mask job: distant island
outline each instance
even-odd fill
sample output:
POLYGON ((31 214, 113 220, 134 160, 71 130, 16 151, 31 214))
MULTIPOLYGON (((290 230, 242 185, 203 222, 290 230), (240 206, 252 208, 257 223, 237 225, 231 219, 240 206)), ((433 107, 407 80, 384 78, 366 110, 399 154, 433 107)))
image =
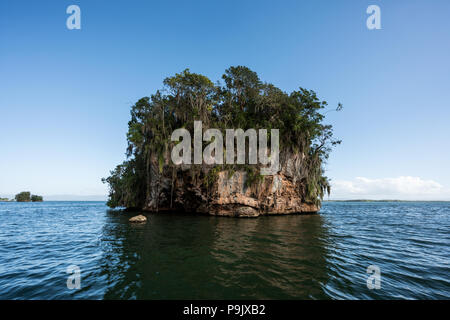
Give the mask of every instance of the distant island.
POLYGON ((42 202, 44 197, 36 195, 31 195, 31 193, 27 191, 26 191, 15 195, 15 201, 18 202, 42 202))

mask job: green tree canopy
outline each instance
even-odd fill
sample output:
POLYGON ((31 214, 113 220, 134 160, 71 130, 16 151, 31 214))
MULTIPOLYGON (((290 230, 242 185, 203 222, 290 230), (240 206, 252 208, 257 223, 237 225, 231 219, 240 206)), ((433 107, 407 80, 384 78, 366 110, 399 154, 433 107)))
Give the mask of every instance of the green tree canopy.
POLYGON ((18 202, 27 202, 31 201, 31 193, 29 192, 22 192, 16 195, 15 196, 15 200, 18 202))
POLYGON ((31 201, 34 202, 41 202, 43 201, 43 197, 41 196, 36 195, 32 195, 31 197, 31 201))

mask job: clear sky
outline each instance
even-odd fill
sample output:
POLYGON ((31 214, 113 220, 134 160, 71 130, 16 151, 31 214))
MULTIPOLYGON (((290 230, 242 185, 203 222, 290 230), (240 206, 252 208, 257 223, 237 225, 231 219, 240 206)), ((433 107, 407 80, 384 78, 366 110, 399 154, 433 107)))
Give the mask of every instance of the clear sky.
POLYGON ((245 65, 257 72, 261 79, 288 91, 303 87, 314 90, 333 107, 340 101, 345 109, 339 113, 329 112, 327 121, 334 126, 336 136, 344 142, 334 150, 326 167, 334 187, 332 198, 450 199, 450 123, 450 1, 401 0, 391 1, 372 0, 334 1, 116 1, 18 1, 0 1, 0 195, 11 195, 24 190, 43 195, 105 195, 108 189, 99 180, 125 158, 126 132, 130 106, 140 98, 151 94, 161 87, 163 79, 186 68, 217 81, 225 69, 233 65, 245 65), (373 3, 381 7, 381 30, 370 30, 366 27, 367 7, 373 3), (81 30, 68 30, 66 9, 71 3, 81 7, 81 30))

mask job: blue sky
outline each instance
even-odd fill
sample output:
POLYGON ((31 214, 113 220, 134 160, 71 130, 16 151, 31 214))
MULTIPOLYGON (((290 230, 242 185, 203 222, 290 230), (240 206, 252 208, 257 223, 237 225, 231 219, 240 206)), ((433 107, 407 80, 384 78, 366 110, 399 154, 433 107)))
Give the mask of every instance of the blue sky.
POLYGON ((206 75, 216 82, 228 66, 245 65, 259 73, 261 79, 288 91, 303 87, 314 90, 333 107, 340 101, 345 108, 341 113, 329 112, 327 121, 334 126, 336 136, 344 142, 334 150, 327 164, 327 174, 332 180, 334 191, 332 198, 450 199, 449 141, 450 97, 450 1, 404 0, 300 1, 1 1, 0 9, 0 195, 11 195, 23 190, 45 195, 105 195, 108 189, 99 180, 125 158, 126 132, 130 106, 138 99, 161 88, 163 79, 186 68, 206 75), (381 7, 381 30, 368 30, 366 8, 373 3, 381 7), (81 7, 81 30, 68 30, 66 9, 71 3, 81 7))

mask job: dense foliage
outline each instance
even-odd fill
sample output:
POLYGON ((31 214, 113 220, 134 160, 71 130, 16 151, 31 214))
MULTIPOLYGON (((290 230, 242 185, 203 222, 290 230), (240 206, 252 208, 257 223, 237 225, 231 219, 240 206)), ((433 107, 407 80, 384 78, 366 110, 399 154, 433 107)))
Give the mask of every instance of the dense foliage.
POLYGON ((31 197, 31 201, 34 202, 41 202, 43 201, 43 197, 41 196, 36 195, 32 195, 31 197))
POLYGON ((15 196, 15 200, 18 202, 27 202, 31 201, 31 193, 29 192, 22 192, 16 195, 15 196))
POLYGON ((127 160, 112 171, 110 176, 102 181, 109 183, 110 191, 108 205, 112 207, 143 207, 149 195, 148 184, 153 174, 151 168, 152 162, 158 163, 161 173, 166 162, 167 155, 174 143, 169 140, 174 129, 184 127, 192 133, 194 120, 202 121, 204 130, 208 128, 239 128, 270 129, 275 128, 280 130, 280 152, 304 153, 305 158, 302 176, 306 188, 303 197, 308 202, 317 203, 330 188, 328 180, 323 174, 323 163, 327 159, 331 146, 340 142, 332 139, 332 127, 322 123, 324 116, 320 111, 327 106, 326 102, 318 99, 315 92, 301 88, 288 94, 271 84, 262 82, 256 73, 246 67, 238 66, 227 69, 222 77, 223 82, 215 84, 204 75, 191 73, 188 69, 164 80, 164 89, 148 97, 141 98, 131 109, 131 119, 128 124, 128 138, 127 160))
POLYGON ((42 202, 44 197, 36 195, 31 195, 31 193, 27 191, 28 192, 22 192, 16 195, 15 196, 15 200, 18 202, 31 202, 29 201, 36 202, 42 202))

